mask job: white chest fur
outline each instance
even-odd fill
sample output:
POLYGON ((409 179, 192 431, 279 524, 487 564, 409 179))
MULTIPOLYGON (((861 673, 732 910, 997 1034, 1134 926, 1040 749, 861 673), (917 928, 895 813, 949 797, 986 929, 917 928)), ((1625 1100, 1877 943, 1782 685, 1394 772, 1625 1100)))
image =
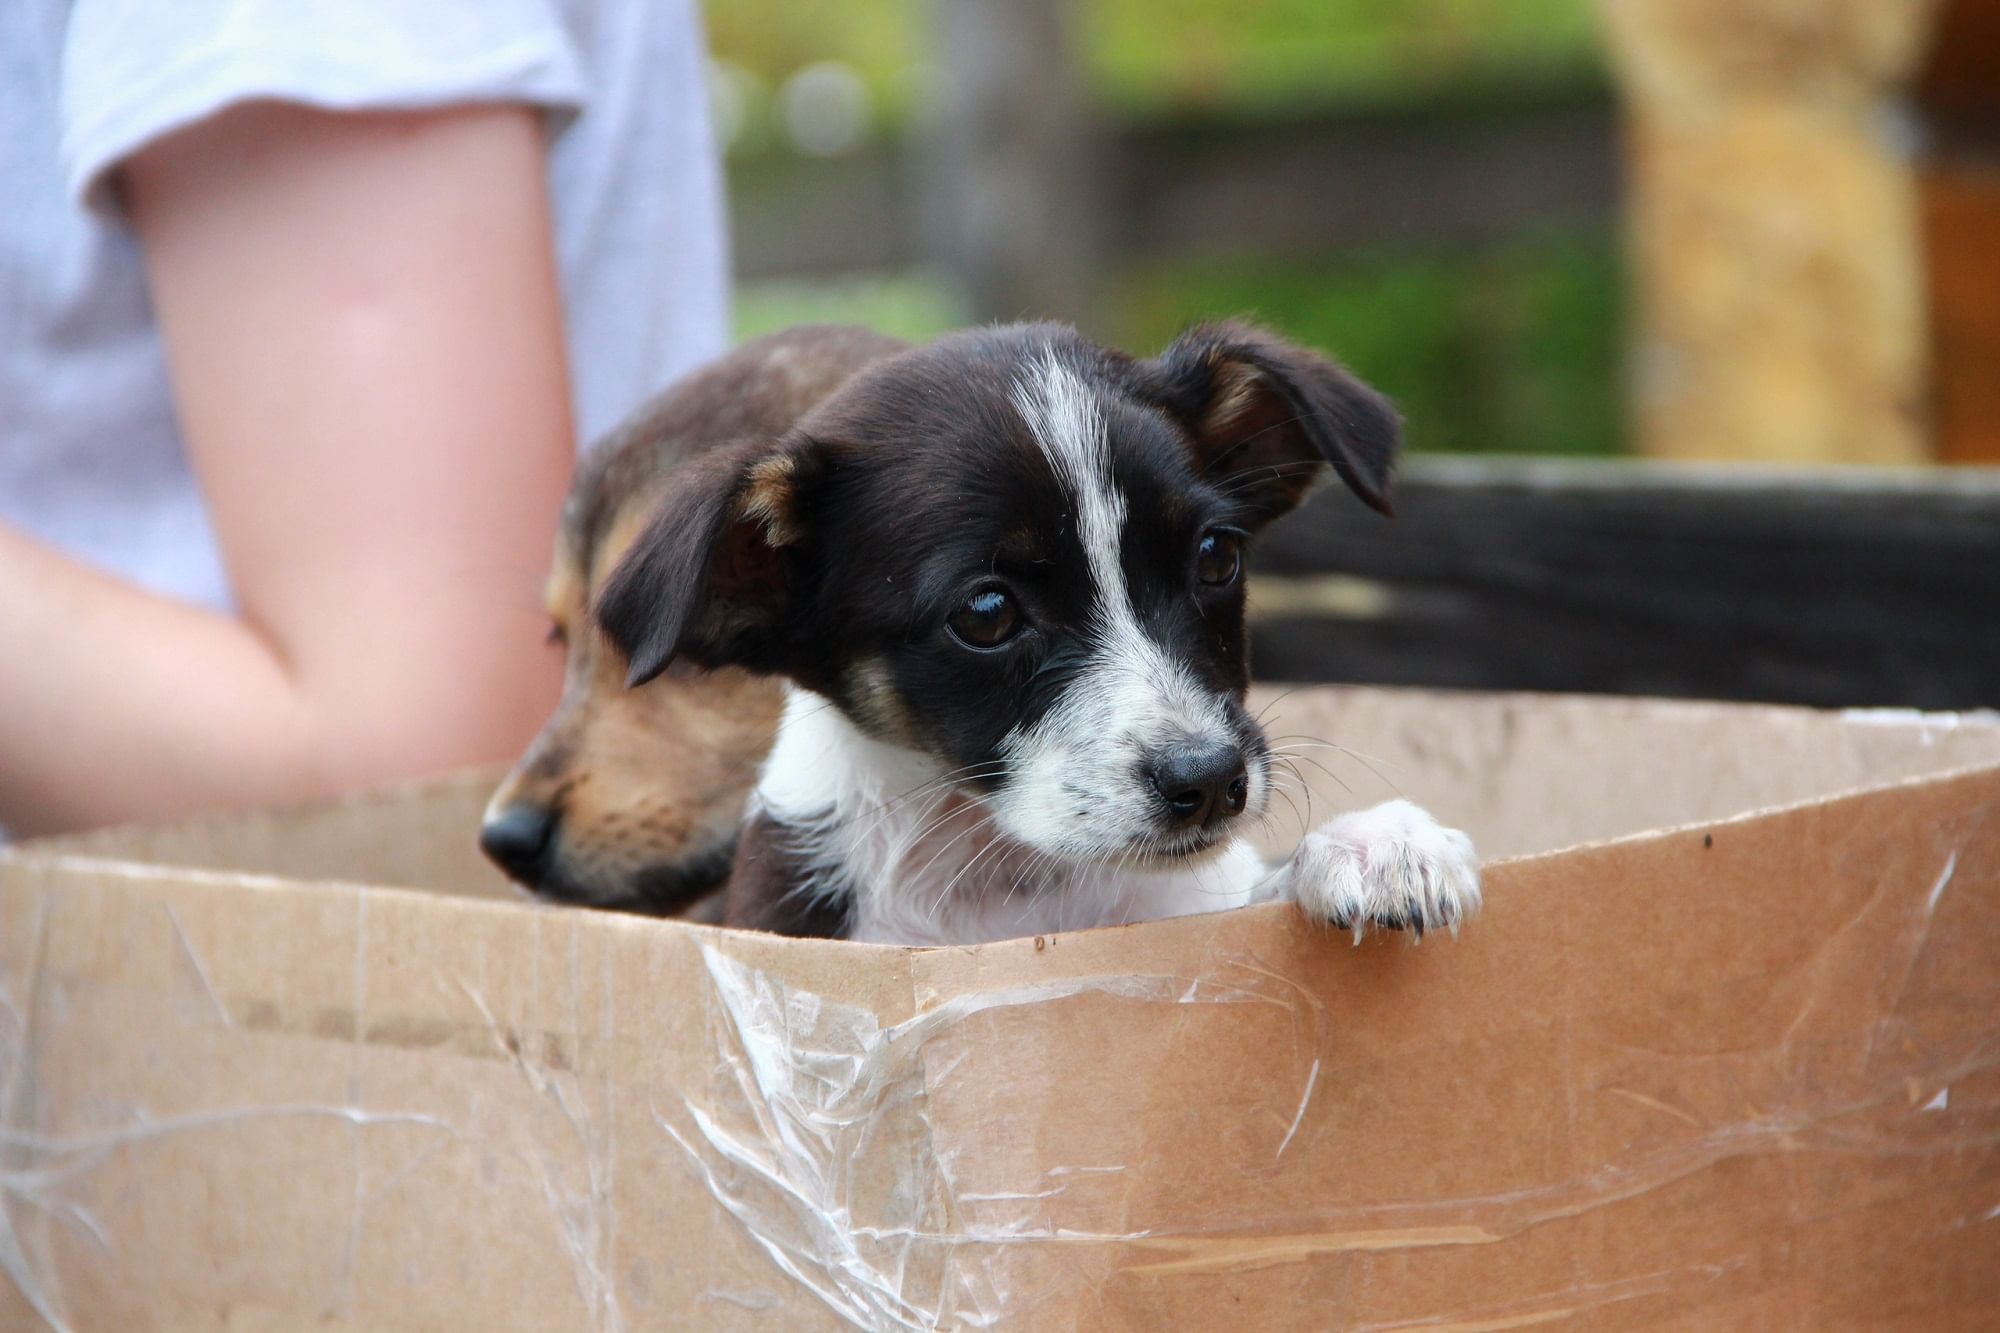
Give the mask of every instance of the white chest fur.
POLYGON ((764 812, 792 828, 813 830, 807 858, 817 874, 837 877, 855 890, 853 939, 908 945, 966 944, 1232 908, 1248 902, 1265 869, 1249 845, 1235 842, 1197 862, 1156 870, 1058 860, 1001 835, 986 804, 961 793, 949 772, 929 756, 867 737, 824 697, 796 688, 790 692, 780 730, 755 796, 764 812))

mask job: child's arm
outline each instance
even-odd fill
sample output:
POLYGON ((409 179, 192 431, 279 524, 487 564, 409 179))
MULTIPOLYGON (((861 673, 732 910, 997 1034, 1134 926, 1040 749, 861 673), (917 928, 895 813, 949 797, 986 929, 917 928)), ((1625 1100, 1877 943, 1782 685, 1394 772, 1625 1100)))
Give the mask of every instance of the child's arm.
POLYGON ((145 252, 183 433, 206 495, 239 606, 235 619, 156 597, 0 528, 0 823, 17 833, 300 797, 509 754, 526 741, 552 700, 560 662, 544 645, 538 590, 573 453, 567 379, 537 113, 502 104, 418 113, 339 114, 267 102, 234 109, 153 144, 127 164, 123 186, 145 252))

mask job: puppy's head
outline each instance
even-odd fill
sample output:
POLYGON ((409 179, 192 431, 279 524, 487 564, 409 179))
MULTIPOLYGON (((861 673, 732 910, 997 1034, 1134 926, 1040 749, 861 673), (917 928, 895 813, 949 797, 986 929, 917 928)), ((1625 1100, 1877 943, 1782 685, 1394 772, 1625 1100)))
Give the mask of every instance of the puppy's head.
POLYGON ((1153 361, 1133 361, 1057 326, 1029 325, 960 334, 880 364, 852 381, 780 440, 745 442, 696 463, 597 598, 597 619, 643 683, 677 660, 784 674, 828 698, 869 735, 929 753, 1017 842, 1060 859, 1157 861, 1197 855, 1225 841, 1237 816, 1261 808, 1270 787, 1267 745, 1241 705, 1247 685, 1243 584, 1246 542, 1265 524, 1293 507, 1328 465, 1367 503, 1384 511, 1399 426, 1387 402, 1333 363, 1244 325, 1194 329, 1153 361))
POLYGON ((567 498, 547 598, 556 636, 567 645, 566 685, 558 708, 492 800, 481 838, 483 847, 512 877, 546 898, 659 913, 677 912, 726 878, 744 800, 772 738, 782 700, 777 684, 731 668, 704 674, 691 666, 642 689, 628 690, 626 656, 599 633, 587 610, 662 500, 683 488, 682 472, 722 442, 740 438, 775 439, 861 367, 899 351, 903 344, 862 329, 807 325, 750 341, 670 386, 584 456, 567 498))
POLYGON ((726 879, 744 799, 773 733, 781 700, 776 684, 739 671, 677 670, 642 689, 626 689, 626 659, 596 628, 586 613, 590 598, 643 523, 653 493, 633 491, 628 504, 594 512, 589 500, 594 474, 585 472, 565 514, 564 530, 545 591, 555 639, 566 647, 565 680, 557 708, 491 800, 481 832, 481 847, 508 875, 540 896, 559 901, 664 914, 682 911, 726 879))

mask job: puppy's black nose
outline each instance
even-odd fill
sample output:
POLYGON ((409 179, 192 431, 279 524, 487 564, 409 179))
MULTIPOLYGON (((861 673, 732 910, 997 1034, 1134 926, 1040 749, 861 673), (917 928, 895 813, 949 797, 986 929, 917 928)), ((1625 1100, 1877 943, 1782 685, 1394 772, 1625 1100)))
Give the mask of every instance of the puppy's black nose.
POLYGON ((1245 761, 1240 750, 1231 744, 1202 742, 1178 746, 1157 755, 1150 764, 1150 779, 1165 803, 1173 822, 1179 826, 1197 826, 1240 814, 1246 805, 1248 784, 1245 761))
POLYGON ((482 851, 512 878, 531 887, 543 868, 553 842, 558 820, 556 812, 548 806, 531 803, 515 803, 489 815, 482 824, 479 840, 482 851))

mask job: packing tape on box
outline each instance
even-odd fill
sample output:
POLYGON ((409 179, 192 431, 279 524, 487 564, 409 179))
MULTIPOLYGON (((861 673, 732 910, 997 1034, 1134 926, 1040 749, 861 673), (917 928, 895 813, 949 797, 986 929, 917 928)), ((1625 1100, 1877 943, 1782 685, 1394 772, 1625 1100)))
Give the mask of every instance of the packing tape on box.
MULTIPOLYGON (((1290 1086, 1259 1098, 1296 1105, 1270 1146, 1274 1158, 1287 1152, 1319 1086, 1329 1015, 1317 997, 1281 976, 1213 959, 1204 975, 1103 975, 966 993, 888 1027, 867 1011, 794 988, 711 947, 703 948, 716 999, 711 1032, 734 1096, 710 1105, 685 1100, 686 1126, 659 1115, 659 1126, 694 1163, 713 1196, 782 1271, 855 1328, 991 1327, 1051 1293, 1010 1286, 1005 1256, 1016 1247, 1130 1248, 1124 1274, 1166 1276, 1255 1269, 1340 1252, 1412 1251, 1503 1242, 1541 1225, 1631 1200, 1732 1159, 1811 1152, 1930 1155, 1991 1148, 1991 1138, 1943 1118, 1952 1083, 2000 1069, 2000 1050, 1976 1046, 1947 1054, 1914 1081, 1905 1069, 1817 1102, 1769 1106, 1750 1118, 1699 1126, 1668 1143, 1619 1155, 1574 1178, 1503 1192, 1202 1219, 1198 1226, 1081 1232, 1047 1224, 1043 1205, 1083 1181, 1143 1168, 1139 1162, 1050 1162, 1008 1190, 981 1193, 959 1188, 953 1149, 928 1135, 928 1102, 956 1073, 935 1047, 977 1016, 1094 996, 1126 1005, 1270 1005, 1288 1011, 1303 1028, 1290 1086)), ((1533 1301, 1460 1312, 1480 1328, 1494 1320, 1538 1322, 1721 1278, 1741 1261, 1672 1267, 1543 1293, 1533 1301)), ((1914 965, 1958 862, 1948 853, 1899 952, 1914 965)), ((755 1305, 759 1294, 734 1290, 716 1297, 755 1305)), ((1636 1088, 1605 1091, 1646 1100, 1636 1088)))
MULTIPOLYGON (((716 1199, 786 1273, 856 1327, 931 1329, 947 1324, 985 1326, 1020 1295, 982 1282, 953 1256, 971 1246, 1143 1240, 1145 1235, 1071 1235, 1038 1227, 1029 1210, 1009 1209, 1062 1194, 1070 1177, 1122 1173, 1124 1163, 1052 1164, 1040 1189, 999 1194, 968 1193, 954 1189, 953 1161, 924 1130, 928 1087, 952 1073, 929 1062, 935 1040, 980 1014, 1092 995, 1144 1005, 1275 1004, 1310 1026, 1298 1048, 1306 1058, 1317 1049, 1326 1013, 1313 996, 1281 978, 1245 970, 1241 982, 1159 975, 1083 977, 962 994, 903 1022, 884 1027, 869 1010, 801 992, 704 944, 702 953, 717 999, 714 1038, 736 1096, 728 1107, 683 1103, 694 1132, 659 1117, 660 1128, 687 1153, 716 1199), (875 1169, 886 1154, 903 1159, 885 1190, 875 1169), (860 1179, 874 1182, 871 1199, 856 1198, 852 1187, 860 1179)), ((1318 1085, 1319 1061, 1308 1057, 1291 1093, 1298 1106, 1273 1151, 1282 1157, 1318 1085)))

